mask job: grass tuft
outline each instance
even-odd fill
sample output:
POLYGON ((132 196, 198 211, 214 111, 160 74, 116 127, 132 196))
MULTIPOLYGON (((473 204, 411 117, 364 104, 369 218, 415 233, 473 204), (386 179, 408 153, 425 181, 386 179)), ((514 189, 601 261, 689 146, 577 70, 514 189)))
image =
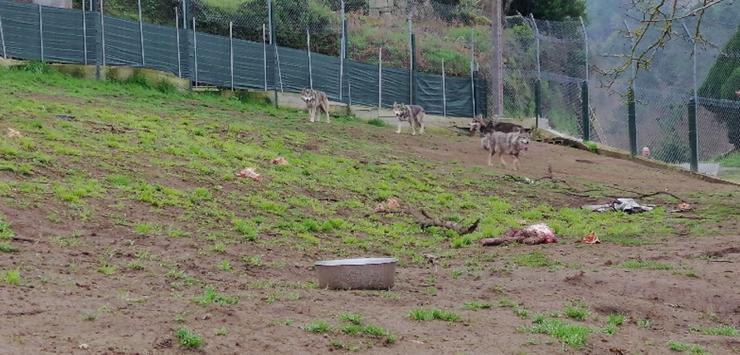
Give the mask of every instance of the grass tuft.
POLYGON ((461 317, 453 312, 445 311, 437 309, 414 309, 409 313, 409 317, 413 320, 418 321, 423 321, 440 320, 450 322, 457 322, 461 321, 461 317))
POLYGON ((186 327, 180 327, 175 331, 175 336, 178 340, 181 346, 186 349, 199 349, 204 343, 203 339, 200 334, 186 327))
POLYGON ((541 316, 537 316, 534 321, 534 325, 525 329, 529 332, 539 334, 546 334, 558 339, 568 345, 578 348, 585 346, 587 342, 587 338, 591 331, 589 328, 583 326, 570 324, 558 319, 549 318, 541 316))

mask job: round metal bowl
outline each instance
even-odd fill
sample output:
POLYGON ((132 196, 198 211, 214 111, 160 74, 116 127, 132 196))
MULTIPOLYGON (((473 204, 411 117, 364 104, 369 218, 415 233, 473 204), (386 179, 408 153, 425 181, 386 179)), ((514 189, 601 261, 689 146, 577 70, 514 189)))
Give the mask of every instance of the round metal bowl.
POLYGON ((320 288, 339 289, 390 289, 394 284, 395 272, 397 260, 393 258, 360 258, 356 259, 327 260, 316 262, 315 266, 317 272, 320 288))

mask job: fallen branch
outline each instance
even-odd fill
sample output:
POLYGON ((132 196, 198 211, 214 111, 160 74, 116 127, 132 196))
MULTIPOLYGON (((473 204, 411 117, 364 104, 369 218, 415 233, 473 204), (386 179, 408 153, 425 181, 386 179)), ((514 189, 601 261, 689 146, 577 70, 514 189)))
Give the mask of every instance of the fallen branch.
POLYGON ((421 216, 417 215, 417 218, 422 229, 426 229, 430 227, 439 227, 446 228, 452 230, 456 232, 460 235, 465 235, 474 232, 478 227, 481 219, 477 219, 472 225, 468 226, 462 226, 455 222, 449 221, 443 221, 439 219, 435 218, 431 216, 425 211, 422 208, 420 211, 421 216))
POLYGON ((18 237, 12 237, 12 240, 15 241, 25 242, 32 243, 36 243, 37 241, 35 240, 18 237))

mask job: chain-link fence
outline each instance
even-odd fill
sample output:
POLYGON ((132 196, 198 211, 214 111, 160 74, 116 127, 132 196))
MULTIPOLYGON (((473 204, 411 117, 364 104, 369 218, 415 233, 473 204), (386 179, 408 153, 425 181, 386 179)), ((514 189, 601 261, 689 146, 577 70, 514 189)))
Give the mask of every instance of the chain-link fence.
MULTIPOLYGON (((718 7, 702 25, 703 36, 694 43, 695 34, 681 27, 694 28, 696 24, 692 18, 675 22, 671 40, 661 46, 652 60, 649 70, 643 69, 634 79, 632 91, 630 85, 634 67, 627 68, 623 75, 615 80, 605 72, 620 65, 629 54, 633 39, 628 35, 637 24, 628 17, 619 23, 589 23, 580 19, 559 22, 538 20, 520 15, 507 17, 504 22, 503 40, 503 99, 504 117, 514 118, 538 116, 538 124, 567 135, 623 149, 655 159, 716 174, 718 160, 740 149, 740 61, 737 54, 740 50, 740 20, 718 7)), ((490 100, 496 100, 496 87, 489 91, 490 100)), ((494 49, 498 43, 492 38, 494 49)))

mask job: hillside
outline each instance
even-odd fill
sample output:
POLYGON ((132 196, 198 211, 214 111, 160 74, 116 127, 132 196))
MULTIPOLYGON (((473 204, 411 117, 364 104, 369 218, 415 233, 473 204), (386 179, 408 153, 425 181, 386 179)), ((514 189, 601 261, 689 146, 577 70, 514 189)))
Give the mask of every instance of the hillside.
POLYGON ((303 111, 280 109, 234 97, 178 92, 164 84, 152 85, 138 79, 123 83, 87 81, 60 74, 39 63, 18 70, 0 69, 0 130, 15 129, 23 136, 0 140, 0 304, 6 320, 0 327, 0 341, 10 353, 68 353, 88 348, 93 352, 180 352, 185 346, 201 347, 206 353, 368 351, 384 353, 519 351, 550 353, 566 348, 605 353, 611 347, 651 353, 665 352, 667 340, 697 343, 715 352, 728 351, 731 341, 708 343, 701 333, 688 333, 689 325, 707 329, 738 322, 737 272, 728 271, 734 264, 711 262, 719 257, 739 263, 738 254, 727 247, 738 243, 740 194, 735 186, 709 183, 676 173, 563 147, 535 143, 523 157, 521 173, 487 167, 478 140, 435 129, 425 136, 396 135, 391 128, 373 126, 349 117, 334 117, 331 124, 309 124, 303 111), (315 260, 353 256, 394 256, 400 260, 396 288, 380 292, 317 290, 312 266, 315 260), (580 205, 665 190, 689 200, 697 210, 686 215, 667 212, 679 201, 661 194, 644 200, 661 206, 653 212, 635 215, 585 212, 580 205), (481 248, 477 241, 529 223, 548 223, 562 239, 556 245, 481 248), (404 208, 467 224, 481 218, 479 231, 463 236, 439 227, 422 229, 412 213, 374 213, 377 204, 395 196, 404 208), (409 315, 414 309, 440 309, 449 322, 412 320, 409 315), (262 176, 261 181, 236 178, 236 171, 253 166, 262 176), (603 243, 585 246, 577 241, 593 230, 603 243), (547 324, 578 333, 572 338, 544 329, 547 324), (279 167, 270 161, 284 156, 290 164, 279 167), (587 315, 571 318, 573 308, 587 315), (550 168, 554 178, 541 179, 550 168))

